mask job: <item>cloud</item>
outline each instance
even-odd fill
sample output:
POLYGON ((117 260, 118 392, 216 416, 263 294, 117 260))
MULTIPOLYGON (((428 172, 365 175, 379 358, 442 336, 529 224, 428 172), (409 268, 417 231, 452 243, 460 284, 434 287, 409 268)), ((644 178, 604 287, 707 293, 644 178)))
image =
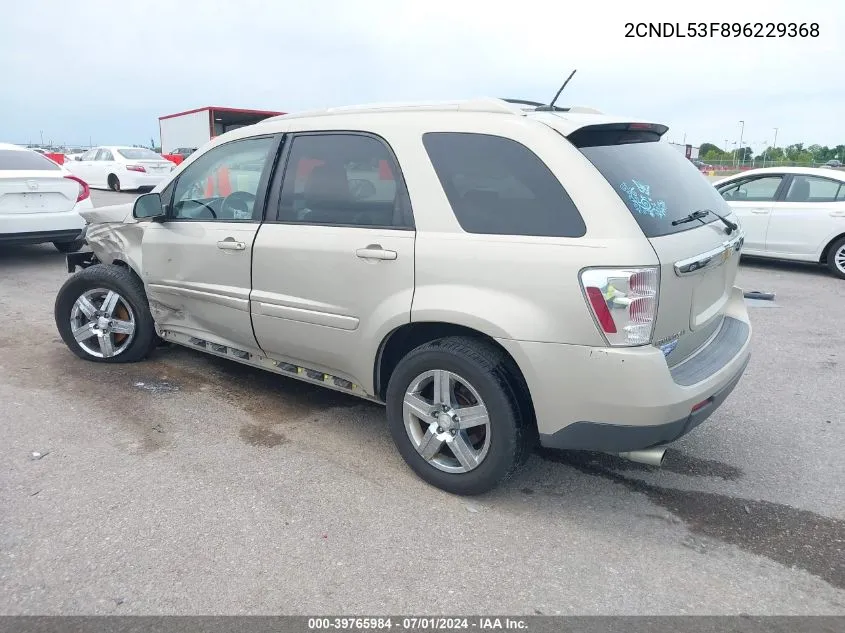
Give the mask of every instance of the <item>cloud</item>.
POLYGON ((779 127, 779 142, 845 143, 840 113, 845 90, 835 71, 844 55, 845 4, 767 0, 692 2, 500 2, 469 0, 378 0, 303 2, 261 2, 253 0, 111 2, 86 0, 64 3, 33 0, 4 15, 0 28, 0 56, 4 69, 0 106, 0 139, 23 143, 43 131, 55 140, 78 143, 141 142, 157 135, 159 115, 207 105, 293 110, 372 101, 455 98, 488 95, 548 100, 573 67, 579 70, 561 100, 666 122, 677 141, 686 133, 688 142, 717 141, 738 135, 738 120, 746 120, 746 139, 765 140, 779 127), (685 29, 688 22, 818 22, 819 38, 625 38, 626 22, 671 22, 685 29))

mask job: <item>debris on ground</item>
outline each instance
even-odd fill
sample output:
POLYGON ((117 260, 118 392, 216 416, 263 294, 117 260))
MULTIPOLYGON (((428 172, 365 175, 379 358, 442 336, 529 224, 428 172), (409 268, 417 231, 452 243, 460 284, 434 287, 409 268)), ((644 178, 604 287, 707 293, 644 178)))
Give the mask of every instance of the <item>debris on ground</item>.
POLYGON ((752 299, 769 301, 773 301, 775 298, 775 293, 771 292, 753 291, 744 292, 744 298, 748 299, 752 299))

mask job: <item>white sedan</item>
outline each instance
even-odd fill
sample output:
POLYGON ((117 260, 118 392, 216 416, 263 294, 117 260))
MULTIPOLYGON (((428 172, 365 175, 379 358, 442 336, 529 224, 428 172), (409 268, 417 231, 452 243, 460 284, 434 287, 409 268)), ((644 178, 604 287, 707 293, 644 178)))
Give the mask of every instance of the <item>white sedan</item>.
POLYGON ((84 244, 85 220, 80 216, 79 211, 93 208, 88 185, 81 179, 40 153, 19 146, 0 143, 0 246, 19 244, 36 244, 52 242, 60 252, 72 252, 80 249, 84 244))
POLYGON ((773 258, 812 262, 826 264, 834 275, 845 279, 845 172, 825 169, 790 167, 749 170, 717 181, 713 184, 738 217, 745 233, 744 254, 773 258))
POLYGON ((107 188, 114 191, 135 190, 146 187, 151 188, 160 183, 175 167, 173 163, 160 155, 146 148, 115 146, 102 146, 91 149, 76 160, 67 162, 67 168, 74 174, 86 181, 93 188, 107 188))

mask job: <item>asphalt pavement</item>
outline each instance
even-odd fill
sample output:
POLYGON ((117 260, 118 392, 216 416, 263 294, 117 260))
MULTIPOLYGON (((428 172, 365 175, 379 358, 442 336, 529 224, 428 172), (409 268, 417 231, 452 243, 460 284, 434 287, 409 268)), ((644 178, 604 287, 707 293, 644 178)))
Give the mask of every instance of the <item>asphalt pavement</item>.
MULTIPOLYGON (((0 614, 318 614, 333 613, 508 614, 845 614, 845 418, 839 399, 845 362, 845 284, 816 266, 744 260, 738 280, 745 289, 775 292, 775 302, 752 309, 754 349, 750 366, 736 390, 710 420, 670 448, 664 469, 656 470, 603 455, 539 451, 517 477, 486 496, 460 499, 425 485, 404 464, 392 444, 380 406, 180 348, 160 348, 149 361, 128 365, 101 365, 80 360, 64 347, 53 322, 53 298, 67 276, 62 255, 46 245, 0 249, 0 614)), ((132 200, 132 195, 94 192, 97 205, 132 200)))

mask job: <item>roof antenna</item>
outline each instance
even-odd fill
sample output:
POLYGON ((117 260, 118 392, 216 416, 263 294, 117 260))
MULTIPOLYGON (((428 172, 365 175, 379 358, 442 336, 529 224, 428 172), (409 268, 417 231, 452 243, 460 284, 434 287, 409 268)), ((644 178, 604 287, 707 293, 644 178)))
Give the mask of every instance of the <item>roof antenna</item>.
POLYGON ((562 92, 577 71, 575 68, 571 73, 557 92, 549 105, 536 108, 539 111, 553 111, 556 109, 554 105, 562 92))

